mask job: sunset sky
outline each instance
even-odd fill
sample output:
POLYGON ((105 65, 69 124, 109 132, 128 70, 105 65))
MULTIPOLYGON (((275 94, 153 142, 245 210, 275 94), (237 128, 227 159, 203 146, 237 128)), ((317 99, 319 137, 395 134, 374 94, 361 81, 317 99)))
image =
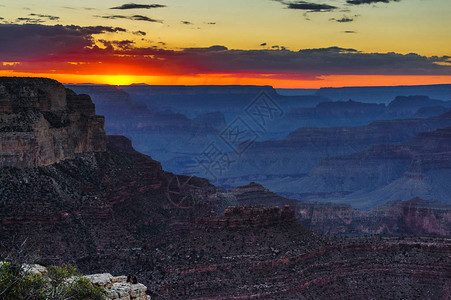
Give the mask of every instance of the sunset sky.
POLYGON ((0 0, 0 76, 39 76, 50 77, 66 83, 87 83, 127 84, 136 83, 162 84, 253 84, 297 88, 315 88, 329 86, 428 84, 451 83, 451 0, 319 0, 297 1, 263 0, 168 0, 153 1, 81 0, 76 1, 56 0, 0 0))

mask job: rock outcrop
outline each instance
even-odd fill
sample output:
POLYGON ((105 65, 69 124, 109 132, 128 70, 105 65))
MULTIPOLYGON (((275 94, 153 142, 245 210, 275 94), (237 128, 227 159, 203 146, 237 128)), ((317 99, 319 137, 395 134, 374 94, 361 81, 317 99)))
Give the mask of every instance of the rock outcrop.
POLYGON ((95 115, 95 107, 88 95, 76 95, 73 91, 65 89, 63 85, 53 80, 42 78, 28 78, 0 77, 0 167, 29 168, 48 165, 67 159, 74 159, 76 154, 90 152, 106 152, 106 139, 104 127, 104 117, 95 115))
MULTIPOLYGON (((218 194, 218 198, 227 198, 229 203, 234 205, 247 206, 251 205, 256 206, 272 207, 277 206, 282 208, 288 205, 293 209, 299 223, 308 228, 324 235, 339 236, 353 235, 354 236, 374 234, 413 235, 426 235, 449 236, 451 232, 451 205, 439 201, 425 200, 418 198, 400 201, 392 201, 368 211, 353 209, 350 205, 344 204, 293 200, 282 197, 272 192, 258 183, 253 182, 247 185, 235 188, 224 194, 218 194)), ((228 216, 220 220, 224 222, 228 216)), ((212 223, 217 219, 211 218, 212 223)))
MULTIPOLYGON (((147 287, 140 283, 133 283, 127 282, 127 276, 113 276, 108 273, 102 273, 100 274, 96 274, 81 276, 88 279, 89 279, 93 285, 103 288, 106 293, 106 300, 150 300, 150 296, 146 295, 147 287)), ((42 276, 46 276, 48 272, 47 268, 38 264, 25 264, 21 266, 25 272, 36 275, 42 276)), ((72 282, 74 278, 70 277, 68 282, 72 282)))
POLYGON ((107 294, 106 297, 107 300, 150 300, 150 296, 146 295, 147 287, 139 282, 135 284, 127 282, 127 276, 113 276, 108 273, 103 273, 99 274, 95 274, 83 276, 88 279, 93 283, 91 284, 104 288, 107 294))

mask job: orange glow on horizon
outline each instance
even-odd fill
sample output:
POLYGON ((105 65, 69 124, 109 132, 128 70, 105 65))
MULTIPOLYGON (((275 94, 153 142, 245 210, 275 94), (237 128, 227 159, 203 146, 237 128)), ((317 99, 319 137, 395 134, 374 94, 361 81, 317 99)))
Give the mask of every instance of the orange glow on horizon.
POLYGON ((315 89, 323 87, 367 86, 382 86, 415 85, 451 84, 451 76, 399 75, 336 75, 322 76, 315 80, 298 79, 276 78, 277 77, 268 78, 249 75, 233 76, 226 74, 210 74, 194 76, 155 76, 133 75, 89 75, 67 74, 39 73, 25 73, 0 70, 0 76, 37 77, 46 77, 51 78, 63 83, 72 83, 77 84, 84 83, 118 85, 129 85, 135 83, 143 83, 151 85, 268 85, 277 88, 310 88, 315 89))

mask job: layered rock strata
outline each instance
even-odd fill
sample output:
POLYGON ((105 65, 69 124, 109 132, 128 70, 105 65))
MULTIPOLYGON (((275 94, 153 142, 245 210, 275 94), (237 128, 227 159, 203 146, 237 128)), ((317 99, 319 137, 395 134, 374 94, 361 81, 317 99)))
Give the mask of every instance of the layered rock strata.
POLYGON ((106 139, 104 127, 104 117, 95 115, 95 108, 89 96, 75 94, 72 90, 65 89, 63 85, 53 80, 41 78, 26 78, 0 77, 0 167, 28 168, 49 165, 68 159, 74 159, 76 154, 90 152, 106 152, 106 139))

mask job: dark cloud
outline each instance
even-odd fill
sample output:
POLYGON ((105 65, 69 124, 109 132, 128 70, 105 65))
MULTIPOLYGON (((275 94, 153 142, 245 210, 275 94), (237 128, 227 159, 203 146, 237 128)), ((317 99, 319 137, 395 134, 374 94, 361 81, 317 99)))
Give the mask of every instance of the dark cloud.
POLYGON ((212 51, 205 48, 193 48, 179 52, 167 53, 163 55, 167 64, 177 61, 183 66, 182 59, 196 64, 196 68, 202 68, 199 72, 211 73, 215 72, 234 73, 244 72, 273 74, 282 73, 287 74, 316 76, 336 74, 340 75, 451 75, 451 67, 436 64, 447 60, 442 57, 428 57, 415 54, 379 53, 364 53, 355 49, 335 47, 311 49, 304 49, 299 51, 279 50, 284 48, 276 45, 275 50, 229 50, 224 47, 216 49, 219 51, 212 51))
POLYGON ((261 47, 266 46, 267 46, 267 43, 261 43, 260 46, 263 46, 261 47))
POLYGON ((346 30, 348 31, 343 31, 343 33, 351 34, 358 33, 356 31, 346 30))
POLYGON ((271 49, 278 50, 286 50, 288 49, 284 46, 277 45, 273 45, 272 47, 271 45, 271 49))
POLYGON ((126 19, 138 21, 144 21, 158 23, 163 23, 163 21, 155 19, 150 18, 145 16, 139 15, 126 16, 124 15, 110 15, 106 16, 96 16, 98 17, 106 19, 126 19))
POLYGON ((139 15, 134 15, 129 18, 130 19, 132 20, 143 21, 151 22, 164 23, 160 20, 158 20, 150 18, 145 16, 139 15))
POLYGON ((348 0, 346 1, 348 4, 355 5, 367 4, 380 3, 387 3, 394 2, 398 2, 401 0, 348 0))
POLYGON ((194 24, 188 21, 181 21, 182 24, 187 25, 192 25, 194 24))
POLYGON ((99 40, 106 48, 119 49, 123 50, 127 49, 131 49, 135 43, 134 41, 130 40, 114 40, 110 41, 104 40, 99 40))
POLYGON ((230 50, 226 47, 221 45, 213 45, 213 46, 202 48, 186 48, 182 51, 187 52, 199 53, 202 52, 216 52, 220 51, 224 52, 230 50))
POLYGON ((327 4, 320 4, 303 1, 299 1, 295 2, 281 2, 284 4, 290 9, 300 10, 304 10, 310 12, 318 12, 331 11, 337 9, 337 8, 338 7, 327 4))
POLYGON ((388 53, 365 53, 352 48, 331 47, 327 48, 304 49, 297 51, 287 50, 278 45, 273 49, 247 50, 230 49, 221 45, 204 48, 190 48, 179 50, 168 50, 157 47, 139 48, 130 40, 102 41, 103 48, 96 46, 95 34, 107 32, 119 32, 125 30, 120 28, 97 26, 88 27, 55 25, 55 26, 36 25, 0 24, 0 56, 2 61, 22 62, 13 66, 2 65, 0 68, 26 72, 62 72, 82 74, 93 74, 93 72, 112 72, 122 66, 134 74, 179 75, 224 74, 255 74, 268 77, 307 78, 317 79, 325 75, 451 75, 451 68, 449 64, 449 57, 423 56, 413 53, 408 54, 388 53), (82 64, 74 64, 69 62, 82 62, 82 64))
POLYGON ((44 23, 45 21, 39 18, 38 18, 21 17, 16 19, 16 23, 23 23, 21 22, 28 24, 35 24, 44 23))
POLYGON ((216 25, 216 22, 209 22, 206 24, 211 25, 216 25))
POLYGON ((61 25, 57 25, 53 27, 57 27, 60 26, 68 29, 77 31, 81 33, 82 34, 91 34, 89 35, 95 34, 99 34, 108 32, 112 33, 119 32, 126 32, 127 30, 123 28, 119 27, 103 26, 87 26, 83 27, 74 25, 61 26, 61 25))
POLYGON ((60 19, 60 17, 56 16, 40 14, 30 13, 29 16, 32 16, 40 18, 44 18, 48 19, 52 21, 55 21, 60 19))
POLYGON ((335 21, 340 23, 344 23, 353 22, 354 20, 354 18, 346 17, 342 17, 344 18, 338 19, 332 18, 328 20, 333 21, 335 21))
POLYGON ((132 33, 136 35, 146 36, 146 32, 142 31, 136 31, 132 33))
POLYGON ((154 4, 147 5, 145 4, 140 4, 131 3, 127 4, 124 4, 120 6, 109 8, 112 9, 126 10, 129 9, 147 9, 158 8, 162 8, 166 7, 166 5, 154 4))
POLYGON ((0 56, 3 60, 12 61, 42 58, 42 59, 61 53, 65 53, 69 51, 79 52, 94 45, 94 40, 93 35, 108 32, 125 32, 126 30, 120 27, 92 26, 84 27, 72 25, 66 26, 59 25, 49 26, 37 24, 0 24, 0 56))

